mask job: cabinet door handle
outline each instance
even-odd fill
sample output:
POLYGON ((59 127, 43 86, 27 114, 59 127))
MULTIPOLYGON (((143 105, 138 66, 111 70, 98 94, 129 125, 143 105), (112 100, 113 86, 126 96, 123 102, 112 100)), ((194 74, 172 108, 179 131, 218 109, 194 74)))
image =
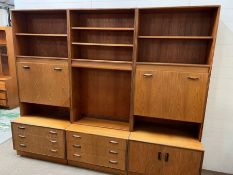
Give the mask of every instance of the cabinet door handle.
POLYGON ((186 77, 191 80, 199 80, 199 77, 191 76, 186 77))
POLYGON ((57 143, 57 141, 55 140, 50 140, 51 143, 57 143))
POLYGON ((158 152, 158 160, 161 160, 162 158, 162 153, 160 152, 158 152))
POLYGON ((166 153, 165 157, 165 161, 168 162, 169 160, 169 153, 166 153))
POLYGON ((20 147, 27 147, 26 144, 20 144, 20 147))
POLYGON ((18 126, 18 129, 25 129, 25 127, 23 126, 18 126))
POLYGON ((56 149, 51 149, 50 151, 55 153, 59 150, 56 149))
POLYGON ((108 143, 117 144, 119 143, 116 141, 111 140, 112 141, 108 141, 110 142, 108 143))
POLYGON ((53 69, 56 71, 62 71, 62 68, 56 67, 53 69))
POLYGON ((76 138, 82 139, 81 138, 81 136, 74 134, 73 137, 76 138))
POLYGON ((26 138, 26 136, 22 135, 17 135, 21 138, 26 138))
POLYGON ((109 153, 114 154, 118 154, 118 152, 116 151, 110 150, 109 153))
POLYGON ((75 144, 72 146, 76 148, 81 148, 81 145, 75 144))
POLYGON ((26 69, 30 69, 30 66, 24 65, 23 68, 26 69))
POLYGON ((74 157, 81 157, 81 155, 77 154, 73 154, 74 157))
POLYGON ((57 134, 57 132, 55 131, 50 130, 49 133, 52 134, 57 134))
POLYGON ((145 73, 144 75, 143 73, 143 77, 150 78, 148 77, 153 77, 153 74, 149 73, 145 73))
POLYGON ((109 160, 109 163, 113 164, 117 164, 119 162, 114 160, 109 160))

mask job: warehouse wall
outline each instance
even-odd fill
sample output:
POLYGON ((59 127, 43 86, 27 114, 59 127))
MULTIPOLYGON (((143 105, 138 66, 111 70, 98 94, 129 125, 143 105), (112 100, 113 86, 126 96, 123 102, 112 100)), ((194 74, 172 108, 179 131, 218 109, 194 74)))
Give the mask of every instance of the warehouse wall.
POLYGON ((8 23, 8 15, 6 10, 2 9, 0 9, 0 26, 6 26, 8 23))
POLYGON ((229 173, 233 173, 233 99, 233 0, 15 0, 15 6, 17 9, 34 8, 122 8, 133 7, 166 6, 200 5, 221 4, 222 8, 220 20, 220 24, 218 33, 216 49, 213 69, 210 86, 209 96, 207 104, 207 108, 203 136, 203 141, 206 151, 204 161, 204 169, 219 171, 229 173))

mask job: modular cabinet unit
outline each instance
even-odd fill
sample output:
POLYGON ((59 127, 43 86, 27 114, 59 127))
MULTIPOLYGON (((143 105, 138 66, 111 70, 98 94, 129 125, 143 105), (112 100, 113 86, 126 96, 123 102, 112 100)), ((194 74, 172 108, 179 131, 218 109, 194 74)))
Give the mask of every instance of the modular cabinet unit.
MULTIPOLYGON (((12 11, 17 71, 20 101, 20 118, 12 122, 12 128, 14 147, 19 155, 63 163, 109 173, 114 174, 147 175, 199 175, 201 171, 204 152, 201 142, 203 124, 210 77, 220 10, 220 6, 202 6, 198 7, 178 7, 126 9, 81 9, 59 10, 16 10, 12 11)), ((0 84, 0 88, 5 87, 0 84)))
POLYGON ((12 28, 10 27, 1 27, 0 25, 0 107, 7 108, 14 108, 18 106, 19 105, 18 98, 17 80, 16 77, 15 58, 13 41, 12 34, 12 28))

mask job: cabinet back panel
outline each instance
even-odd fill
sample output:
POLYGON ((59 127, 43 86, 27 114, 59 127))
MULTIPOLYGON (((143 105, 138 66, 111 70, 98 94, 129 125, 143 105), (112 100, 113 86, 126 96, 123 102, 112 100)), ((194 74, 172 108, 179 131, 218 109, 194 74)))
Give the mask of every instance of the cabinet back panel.
POLYGON ((67 52, 68 52, 67 46, 67 42, 66 38, 53 37, 52 41, 50 37, 23 37, 19 36, 16 41, 18 46, 18 51, 17 55, 34 56, 38 56, 57 57, 66 57, 68 56, 67 52))
POLYGON ((121 32, 117 31, 81 31, 80 29, 80 31, 76 33, 76 31, 74 34, 73 41, 79 42, 96 43, 100 43, 117 44, 133 44, 133 32, 129 31, 130 32, 120 31, 121 32))
POLYGON ((212 10, 207 10, 187 11, 186 9, 180 10, 170 10, 164 9, 166 10, 140 10, 140 19, 139 34, 142 35, 151 35, 174 36, 208 36, 212 34, 212 30, 214 22, 214 18, 216 13, 216 10, 210 9, 212 10))
POLYGON ((1 61, 2 70, 2 74, 5 75, 9 75, 9 70, 8 57, 6 56, 2 56, 0 57, 1 59, 0 63, 1 61))
POLYGON ((81 69, 73 68, 73 81, 78 83, 80 85, 73 85, 73 92, 74 96, 73 100, 78 106, 75 108, 79 108, 79 116, 83 117, 87 116, 88 117, 92 117, 106 119, 121 121, 129 121, 130 105, 130 101, 131 79, 131 72, 123 71, 102 70, 92 69, 81 69))
POLYGON ((0 45, 2 43, 6 43, 6 36, 5 31, 0 31, 0 45))
POLYGON ((147 40, 140 40, 139 43, 139 52, 138 61, 141 62, 151 62, 172 63, 176 63, 197 64, 205 64, 207 63, 209 48, 209 42, 211 41, 201 40, 172 40, 174 39, 169 40, 157 39, 158 40, 149 39, 147 40))
POLYGON ((134 26, 134 10, 100 10, 96 11, 79 11, 78 13, 74 11, 71 12, 72 22, 71 26, 80 27, 120 27, 133 28, 134 26))
POLYGON ((84 59, 89 59, 102 60, 106 60, 125 61, 132 61, 132 48, 122 47, 116 47, 118 48, 112 47, 107 47, 89 46, 73 46, 73 58, 84 59))
POLYGON ((30 12, 13 12, 13 16, 15 19, 15 24, 16 32, 29 33, 42 33, 48 34, 46 33, 59 34, 67 34, 67 30, 66 11, 54 11, 32 12, 28 11, 30 12))

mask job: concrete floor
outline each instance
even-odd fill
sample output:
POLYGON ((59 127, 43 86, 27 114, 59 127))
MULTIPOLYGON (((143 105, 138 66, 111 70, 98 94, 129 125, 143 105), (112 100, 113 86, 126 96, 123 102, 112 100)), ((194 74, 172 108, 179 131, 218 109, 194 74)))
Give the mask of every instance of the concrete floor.
MULTIPOLYGON (((12 140, 10 139, 0 145, 0 175, 106 175, 106 174, 98 172, 88 170, 70 166, 57 164, 49 162, 32 159, 19 156, 17 156, 15 151, 13 150, 12 145, 12 140)), ((226 174, 207 171, 204 170, 202 174, 203 175, 226 175, 226 174)))

